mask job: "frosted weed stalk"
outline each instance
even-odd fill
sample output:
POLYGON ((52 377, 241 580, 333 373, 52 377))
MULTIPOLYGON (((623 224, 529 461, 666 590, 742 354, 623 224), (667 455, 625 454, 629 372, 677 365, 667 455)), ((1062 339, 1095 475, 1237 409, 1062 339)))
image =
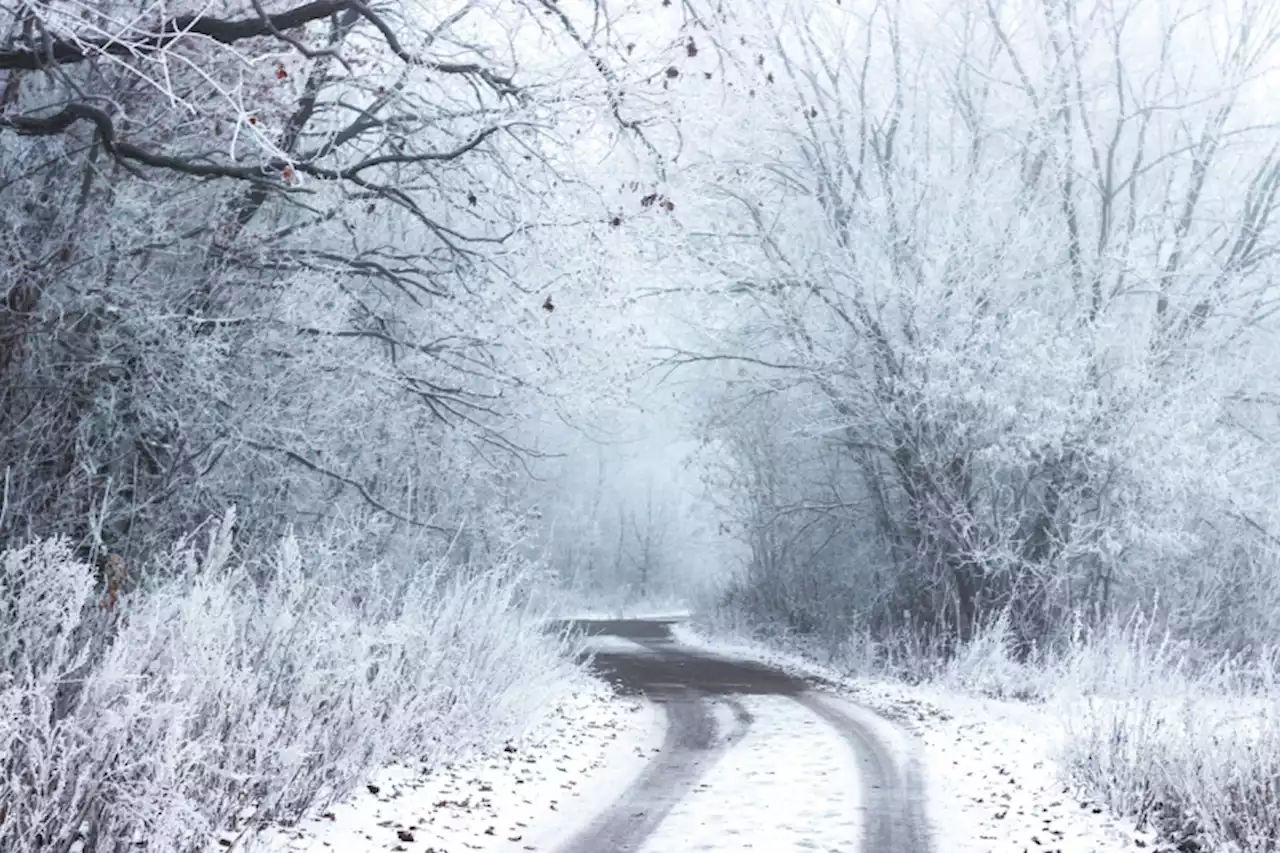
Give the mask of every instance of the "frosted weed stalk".
POLYGON ((1138 623, 1074 646, 1052 700, 1065 725, 1062 758, 1066 771, 1119 812, 1135 816, 1140 823, 1158 826, 1187 850, 1204 849, 1261 853, 1280 850, 1280 691, 1276 681, 1276 651, 1268 650, 1247 657, 1238 655, 1191 667, 1181 645, 1156 637, 1150 627, 1138 623))
POLYGON ((460 578, 435 565, 411 579, 373 567, 362 574, 330 553, 287 538, 261 566, 235 561, 231 546, 232 515, 225 517, 201 554, 188 544, 158 558, 142 588, 120 595, 112 610, 102 608, 94 573, 63 541, 42 541, 0 554, 0 611, 9 627, 0 637, 0 755, 5 756, 0 786, 0 848, 15 853, 52 850, 122 851, 144 841, 148 850, 203 851, 216 831, 291 822, 349 792, 374 770, 393 763, 420 766, 447 759, 469 745, 512 732, 568 684, 572 671, 559 638, 542 635, 535 618, 518 607, 519 564, 496 565, 460 578))

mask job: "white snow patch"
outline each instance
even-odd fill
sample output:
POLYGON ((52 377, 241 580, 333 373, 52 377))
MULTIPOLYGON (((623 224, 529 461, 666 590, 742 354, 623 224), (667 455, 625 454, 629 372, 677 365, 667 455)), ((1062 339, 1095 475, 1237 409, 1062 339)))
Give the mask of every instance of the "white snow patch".
POLYGON ((672 625, 673 638, 679 644, 697 649, 703 654, 754 661, 766 664, 782 671, 799 676, 818 676, 833 682, 839 682, 842 676, 834 669, 820 664, 801 655, 785 652, 758 642, 727 639, 709 636, 686 622, 672 625))
POLYGON ((813 691, 808 696, 860 727, 893 752, 898 766, 905 766, 919 757, 920 744, 915 736, 876 713, 842 695, 813 691))
POLYGON ((703 776, 696 787, 668 815, 640 848, 640 853, 714 853, 718 851, 857 851, 861 837, 860 804, 855 758, 841 735, 815 714, 788 697, 760 696, 740 699, 754 719, 746 733, 703 776))
POLYGON ((492 752, 448 765, 427 776, 403 767, 387 768, 374 779, 372 787, 331 808, 326 815, 305 821, 293 828, 260 833, 245 849, 260 853, 381 853, 394 850, 483 851, 506 853, 552 850, 612 803, 633 782, 662 743, 666 728, 665 715, 652 703, 617 697, 603 685, 582 690, 563 702, 519 741, 492 752))
MULTIPOLYGON (((638 718, 632 721, 633 729, 598 747, 590 763, 578 761, 575 768, 567 769, 567 779, 561 779, 559 788, 569 790, 573 802, 567 802, 555 786, 548 791, 559 799, 549 798, 556 809, 556 819, 547 819, 536 803, 522 802, 536 821, 522 839, 519 833, 507 837, 505 842, 491 848, 498 853, 516 853, 520 851, 553 851, 562 846, 587 827, 594 818, 609 809, 637 779, 661 748, 667 728, 667 717, 658 705, 647 702, 633 702, 632 706, 638 718)), ((483 849, 467 845, 472 850, 483 849)))
POLYGON ((1131 820, 1114 816, 1064 780, 1055 759, 1065 733, 1059 717, 1043 707, 964 695, 928 687, 913 687, 887 682, 860 683, 856 694, 867 704, 907 717, 921 742, 927 789, 927 809, 937 837, 946 841, 945 848, 960 853, 1018 853, 1030 849, 1068 853, 1099 853, 1157 847, 1156 833, 1139 831, 1131 820))

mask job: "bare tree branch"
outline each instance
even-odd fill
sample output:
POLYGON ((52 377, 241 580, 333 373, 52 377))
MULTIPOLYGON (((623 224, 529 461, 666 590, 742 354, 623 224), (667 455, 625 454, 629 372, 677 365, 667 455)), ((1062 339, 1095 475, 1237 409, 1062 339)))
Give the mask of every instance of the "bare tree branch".
POLYGON ((445 533, 450 532, 444 528, 409 517, 385 505, 372 495, 365 485, 345 475, 325 467, 290 449, 247 439, 246 444, 258 451, 279 454, 311 471, 352 487, 369 506, 395 519, 419 528, 445 533))
POLYGON ((132 38, 124 33, 92 39, 53 38, 25 47, 0 49, 0 69, 39 70, 52 66, 80 63, 101 55, 131 56, 162 51, 184 37, 191 35, 201 36, 228 45, 252 38, 274 35, 347 10, 355 10, 368 19, 376 18, 363 4, 347 0, 314 0, 281 13, 237 20, 228 20, 199 15, 178 16, 165 21, 157 32, 141 32, 132 38))
POLYGON ((391 25, 360 0, 314 0, 273 15, 264 14, 260 2, 254 2, 259 15, 235 20, 221 19, 198 14, 173 17, 162 23, 158 31, 125 32, 94 38, 46 38, 22 47, 0 48, 0 70, 38 70, 84 62, 100 56, 138 57, 162 52, 184 38, 198 36, 226 45, 261 37, 276 37, 308 57, 331 53, 332 47, 318 52, 308 50, 286 32, 344 12, 357 14, 377 30, 393 54, 406 63, 442 73, 478 77, 500 94, 516 94, 516 89, 511 78, 475 63, 443 62, 428 61, 414 56, 403 47, 391 25))

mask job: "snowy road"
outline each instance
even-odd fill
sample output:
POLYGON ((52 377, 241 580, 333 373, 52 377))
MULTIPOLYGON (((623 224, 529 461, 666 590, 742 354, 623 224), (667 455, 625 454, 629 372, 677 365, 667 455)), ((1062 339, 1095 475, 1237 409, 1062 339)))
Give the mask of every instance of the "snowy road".
POLYGON ((559 853, 676 853, 757 850, 802 850, 877 853, 923 853, 929 849, 922 782, 890 725, 866 711, 815 689, 812 683, 756 664, 704 654, 673 643, 669 623, 658 620, 604 620, 575 623, 595 639, 595 667, 622 691, 642 695, 663 706, 669 722, 663 748, 619 799, 579 832, 559 853))
POLYGON ((952 853, 1119 853, 1136 849, 1161 850, 1154 831, 1115 816, 1067 781, 1055 757, 1063 724, 1044 708, 959 694, 952 690, 880 680, 841 681, 837 673, 765 649, 707 641, 680 624, 654 619, 627 622, 575 619, 590 632, 597 670, 616 687, 590 678, 562 697, 531 727, 507 740, 427 771, 412 765, 392 765, 373 775, 368 786, 293 825, 245 833, 229 828, 208 853, 742 853, 919 853, 932 847, 952 853))

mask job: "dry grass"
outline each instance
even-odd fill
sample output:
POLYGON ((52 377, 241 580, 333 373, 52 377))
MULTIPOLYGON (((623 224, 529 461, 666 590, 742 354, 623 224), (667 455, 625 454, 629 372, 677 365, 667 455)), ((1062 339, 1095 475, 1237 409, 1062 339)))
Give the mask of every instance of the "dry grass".
POLYGON ((1197 659, 1193 647, 1169 641, 1140 620, 1075 641, 1064 653, 1029 661, 1015 660, 1004 627, 998 622, 946 665, 939 679, 950 686, 992 696, 1040 701, 1060 717, 1066 733, 1060 758, 1063 770, 1116 812, 1157 828, 1181 849, 1273 853, 1280 850, 1280 689, 1276 679, 1276 658, 1271 652, 1209 660, 1197 659))
POLYGON ((433 565, 414 572, 338 561, 332 552, 286 540, 275 555, 249 566, 231 557, 229 517, 201 553, 188 546, 160 558, 143 587, 127 593, 103 583, 60 542, 44 542, 0 554, 0 744, 0 848, 8 853, 82 849, 116 853, 145 838, 149 850, 204 851, 210 838, 250 811, 251 823, 292 822, 311 809, 340 798, 382 765, 436 763, 483 739, 510 734, 567 686, 574 670, 561 640, 542 632, 540 616, 523 608, 518 565, 486 567, 464 576, 433 565))

